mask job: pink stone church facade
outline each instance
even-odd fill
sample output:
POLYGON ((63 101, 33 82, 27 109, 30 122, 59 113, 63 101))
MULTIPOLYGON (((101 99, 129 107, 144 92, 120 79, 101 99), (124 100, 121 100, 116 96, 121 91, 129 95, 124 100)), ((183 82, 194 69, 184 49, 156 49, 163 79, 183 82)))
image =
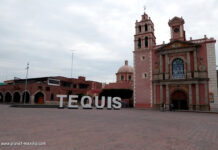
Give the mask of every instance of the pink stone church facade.
POLYGON ((216 111, 218 110, 217 91, 216 65, 215 48, 216 39, 212 38, 207 38, 205 35, 204 38, 195 40, 191 38, 187 41, 184 28, 184 18, 175 17, 168 21, 171 33, 171 38, 169 43, 164 43, 160 45, 156 45, 156 38, 154 32, 154 25, 150 17, 144 12, 140 21, 136 21, 135 25, 134 46, 134 99, 134 108, 152 108, 159 109, 164 103, 167 109, 173 105, 176 109, 195 110, 207 110, 216 111))

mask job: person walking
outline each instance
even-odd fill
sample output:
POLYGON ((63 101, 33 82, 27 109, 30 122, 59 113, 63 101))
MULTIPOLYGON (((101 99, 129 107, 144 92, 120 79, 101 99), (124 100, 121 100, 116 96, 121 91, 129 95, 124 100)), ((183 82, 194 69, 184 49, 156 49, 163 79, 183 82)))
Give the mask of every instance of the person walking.
POLYGON ((175 111, 175 107, 173 103, 170 105, 172 105, 171 108, 172 106, 172 111, 176 112, 175 111))
POLYGON ((172 102, 169 107, 170 111, 172 111, 172 102))
POLYGON ((163 109, 165 112, 166 108, 166 104, 164 102, 164 107, 163 109))
POLYGON ((165 110, 165 106, 166 108, 164 101, 162 104, 162 110, 164 113, 165 110))

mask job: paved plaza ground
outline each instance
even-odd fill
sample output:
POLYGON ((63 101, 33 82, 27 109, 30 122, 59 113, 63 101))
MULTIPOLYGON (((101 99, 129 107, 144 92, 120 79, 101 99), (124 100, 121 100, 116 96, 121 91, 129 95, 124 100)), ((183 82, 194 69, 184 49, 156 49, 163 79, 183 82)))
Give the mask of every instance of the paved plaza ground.
POLYGON ((182 112, 164 112, 148 110, 127 109, 117 110, 95 110, 97 109, 88 110, 78 109, 80 110, 49 108, 17 108, 9 107, 9 105, 0 105, 0 150, 8 149, 25 150, 31 149, 38 150, 218 150, 218 114, 182 112), (47 144, 40 146, 34 146, 24 145, 24 142, 35 142, 35 144, 47 144), (21 146, 2 146, 6 143, 10 144, 22 142, 21 146))

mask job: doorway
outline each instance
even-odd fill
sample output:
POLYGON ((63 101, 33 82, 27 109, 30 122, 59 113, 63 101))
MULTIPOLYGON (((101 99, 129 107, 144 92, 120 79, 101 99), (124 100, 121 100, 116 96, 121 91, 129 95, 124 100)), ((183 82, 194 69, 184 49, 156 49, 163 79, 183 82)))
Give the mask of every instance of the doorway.
POLYGON ((43 104, 44 102, 44 94, 41 92, 37 92, 39 93, 35 94, 34 103, 37 104, 43 104))
POLYGON ((180 90, 176 90, 178 91, 173 92, 171 96, 171 102, 174 106, 174 109, 179 110, 188 110, 188 100, 187 95, 184 91, 180 90))

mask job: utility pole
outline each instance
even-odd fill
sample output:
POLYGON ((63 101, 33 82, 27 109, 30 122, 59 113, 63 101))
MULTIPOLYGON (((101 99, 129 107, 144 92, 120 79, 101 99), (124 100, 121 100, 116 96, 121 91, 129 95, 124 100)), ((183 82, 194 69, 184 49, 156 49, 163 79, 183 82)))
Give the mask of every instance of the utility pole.
POLYGON ((71 76, 70 76, 72 79, 73 71, 73 61, 74 51, 76 50, 72 50, 72 54, 71 65, 71 76))
POLYGON ((28 73, 29 67, 29 63, 28 61, 27 66, 25 69, 27 70, 26 75, 25 87, 24 98, 24 105, 26 101, 26 97, 27 87, 27 83, 28 73))

